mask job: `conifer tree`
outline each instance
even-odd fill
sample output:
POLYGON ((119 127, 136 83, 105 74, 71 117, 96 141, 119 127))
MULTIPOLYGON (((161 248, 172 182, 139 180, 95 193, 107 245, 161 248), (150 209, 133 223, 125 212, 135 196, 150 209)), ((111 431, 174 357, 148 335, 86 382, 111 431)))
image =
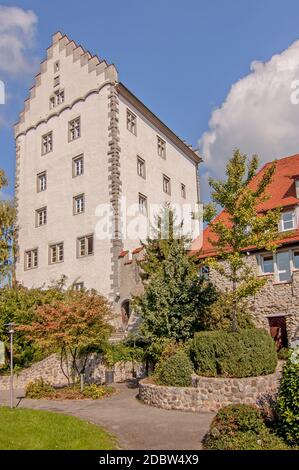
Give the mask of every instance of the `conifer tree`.
POLYGON ((176 225, 175 215, 169 205, 165 205, 158 217, 154 234, 144 245, 145 253, 144 260, 140 262, 142 270, 141 276, 144 287, 144 294, 134 299, 134 309, 140 314, 142 319, 141 330, 144 336, 154 343, 161 338, 167 338, 176 341, 186 340, 192 337, 195 331, 201 330, 202 312, 215 299, 214 290, 209 282, 199 277, 196 258, 188 253, 188 248, 190 241, 187 237, 182 235, 182 225, 176 225), (168 226, 169 236, 165 238, 168 226))

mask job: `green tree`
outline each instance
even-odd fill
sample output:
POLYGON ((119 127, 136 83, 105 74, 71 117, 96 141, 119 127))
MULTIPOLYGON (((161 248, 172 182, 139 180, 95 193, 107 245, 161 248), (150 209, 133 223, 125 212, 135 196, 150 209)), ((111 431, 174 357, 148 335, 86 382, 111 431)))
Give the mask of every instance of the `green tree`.
POLYGON ((238 327, 237 316, 238 309, 248 297, 258 292, 267 280, 257 277, 246 261, 246 250, 253 246, 259 249, 274 251, 278 244, 278 224, 280 216, 280 207, 261 214, 256 208, 270 198, 267 189, 274 175, 276 164, 271 164, 256 177, 259 161, 256 155, 249 159, 237 149, 226 166, 226 177, 225 181, 210 179, 209 184, 212 190, 211 195, 212 202, 205 207, 205 219, 209 224, 211 231, 216 237, 210 241, 215 248, 217 257, 207 259, 205 262, 220 273, 229 283, 231 287, 229 294, 231 307, 232 331, 236 331, 238 327), (218 207, 224 211, 223 218, 215 217, 218 207))
MULTIPOLYGON (((7 285, 0 290, 0 341, 4 341, 9 350, 9 337, 7 333, 7 326, 4 326, 9 322, 13 322, 18 325, 25 324, 30 324, 36 319, 36 309, 40 306, 46 304, 51 304, 56 300, 63 300, 66 294, 62 287, 62 283, 60 282, 46 289, 42 288, 28 289, 18 285, 12 288, 7 285)), ((38 346, 36 342, 28 339, 23 332, 17 331, 14 337, 14 364, 16 369, 28 367, 31 363, 41 359, 45 356, 45 351, 38 346)))
POLYGON ((199 278, 196 258, 188 253, 187 248, 190 241, 181 234, 182 225, 176 225, 175 213, 166 205, 157 220, 157 226, 153 238, 149 238, 144 246, 145 252, 144 260, 140 262, 142 272, 141 276, 144 287, 144 294, 134 298, 133 309, 142 316, 141 332, 151 343, 160 342, 164 339, 172 339, 176 341, 186 340, 192 337, 194 332, 201 328, 202 313, 206 306, 215 300, 214 290, 209 282, 199 278), (166 225, 169 229, 168 238, 164 238, 166 225))
POLYGON ((35 317, 31 324, 25 324, 18 327, 18 330, 24 332, 29 341, 33 341, 42 349, 50 352, 59 351, 61 358, 61 367, 62 371, 69 381, 74 381, 82 373, 84 373, 89 354, 101 345, 106 343, 113 330, 111 325, 112 313, 107 299, 93 291, 78 291, 71 289, 66 292, 64 299, 56 299, 50 303, 41 305, 37 308, 35 317))
POLYGON ((3 188, 7 187, 8 181, 3 170, 0 169, 0 285, 7 277, 11 272, 11 263, 9 263, 10 259, 13 254, 13 246, 15 215, 15 210, 12 202, 8 200, 3 199, 2 192, 3 188))

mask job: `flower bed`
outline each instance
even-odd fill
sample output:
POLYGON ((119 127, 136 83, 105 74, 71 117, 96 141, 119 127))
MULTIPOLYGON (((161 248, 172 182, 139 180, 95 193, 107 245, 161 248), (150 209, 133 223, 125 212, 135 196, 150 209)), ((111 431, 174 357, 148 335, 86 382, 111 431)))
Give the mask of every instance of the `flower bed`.
POLYGON ((193 387, 173 387, 157 385, 149 379, 141 380, 139 384, 139 398, 145 403, 149 405, 165 409, 199 412, 200 411, 216 411, 223 406, 236 403, 257 404, 267 395, 274 395, 277 393, 281 377, 281 372, 282 368, 280 364, 274 374, 256 377, 242 378, 217 378, 193 376, 193 387))

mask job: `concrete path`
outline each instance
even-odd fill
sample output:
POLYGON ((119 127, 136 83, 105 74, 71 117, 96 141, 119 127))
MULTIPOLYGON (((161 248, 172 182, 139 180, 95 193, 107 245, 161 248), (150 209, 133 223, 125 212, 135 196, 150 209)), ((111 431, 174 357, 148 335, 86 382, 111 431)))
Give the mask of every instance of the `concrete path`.
MULTIPOLYGON (((214 414, 210 413, 192 413, 177 411, 169 411, 145 405, 136 398, 138 389, 128 384, 116 384, 117 394, 101 400, 67 400, 63 401, 16 399, 16 404, 21 407, 61 412, 75 416, 104 427, 108 431, 116 436, 120 445, 123 449, 138 450, 195 450, 201 448, 201 441, 208 429, 214 414)), ((0 392, 0 404, 8 404, 8 392, 0 392)), ((20 391, 14 395, 22 398, 24 393, 20 391)))

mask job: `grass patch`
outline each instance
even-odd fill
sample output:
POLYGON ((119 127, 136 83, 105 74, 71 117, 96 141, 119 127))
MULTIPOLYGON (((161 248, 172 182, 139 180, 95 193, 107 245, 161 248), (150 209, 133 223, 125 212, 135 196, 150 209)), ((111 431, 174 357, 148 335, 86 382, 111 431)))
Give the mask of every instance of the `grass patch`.
POLYGON ((0 450, 112 450, 117 448, 117 444, 115 438, 110 435, 101 428, 97 426, 77 418, 61 414, 46 411, 23 409, 12 409, 5 407, 0 407, 0 450))

